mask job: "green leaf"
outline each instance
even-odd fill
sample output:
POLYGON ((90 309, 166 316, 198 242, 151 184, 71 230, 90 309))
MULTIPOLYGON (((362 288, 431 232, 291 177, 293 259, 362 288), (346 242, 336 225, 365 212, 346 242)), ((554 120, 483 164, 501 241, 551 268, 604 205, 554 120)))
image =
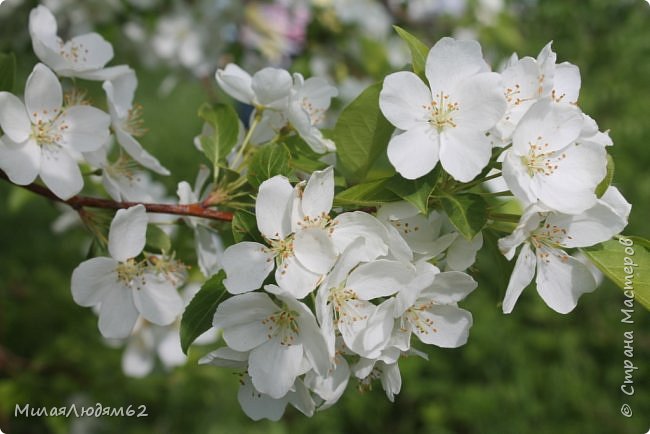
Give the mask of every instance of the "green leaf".
POLYGON ((414 180, 408 180, 398 175, 394 176, 388 184, 387 188, 403 199, 415 206, 422 214, 427 215, 429 206, 428 202, 430 197, 433 192, 440 171, 436 170, 430 174, 414 180))
POLYGON ((598 198, 602 197, 611 184, 613 180, 615 169, 615 164, 613 159, 611 155, 607 152, 607 172, 604 178, 596 188, 596 194, 598 198))
POLYGON ((243 210, 239 210, 234 213, 232 224, 232 231, 235 244, 246 240, 253 241, 262 242, 262 238, 257 227, 257 221, 254 213, 243 210))
POLYGON ((382 179, 356 185, 343 191, 335 196, 334 201, 335 205, 342 206, 348 205, 353 206, 378 206, 384 203, 397 201, 401 198, 386 188, 389 179, 382 179))
POLYGON ((231 106, 223 104, 219 104, 212 106, 206 103, 199 108, 198 115, 203 120, 211 127, 211 132, 206 136, 202 136, 200 140, 202 149, 206 157, 212 162, 214 171, 214 178, 216 179, 218 175, 220 163, 224 161, 233 148, 236 146, 239 134, 239 119, 237 114, 231 106))
POLYGON ((3 53, 0 53, 0 91, 4 91, 11 92, 13 89, 16 71, 16 62, 15 55, 12 53, 7 54, 3 53))
POLYGON ((280 143, 273 143, 261 147, 254 155, 249 165, 247 177, 248 183, 257 189, 261 183, 270 178, 277 175, 283 175, 288 176, 291 172, 290 160, 291 156, 285 145, 280 143))
POLYGON ((169 252, 171 249, 171 241, 168 235, 159 227, 155 225, 151 224, 147 226, 146 237, 146 243, 148 247, 161 252, 169 252))
POLYGON ((650 310, 650 241, 644 238, 633 236, 620 236, 619 239, 615 239, 590 247, 580 249, 597 267, 605 275, 620 288, 626 291, 633 290, 634 298, 642 304, 646 309, 650 310))
POLYGON ((466 239, 471 240, 477 234, 478 234, 487 223, 488 215, 487 209, 488 205, 481 195, 471 194, 462 194, 456 195, 444 194, 440 199, 443 208, 452 223, 466 239))
POLYGON ((395 128, 384 117, 379 107, 379 99, 382 83, 377 83, 367 88, 343 110, 337 122, 333 132, 333 138, 337 147, 338 167, 350 184, 356 184, 365 180, 368 170, 379 156, 386 151, 388 143, 395 128))
POLYGON ((408 46, 412 57, 412 67, 414 72, 422 78, 425 79, 425 67, 428 54, 430 50, 428 46, 426 45, 413 35, 405 30, 397 26, 392 26, 403 41, 404 40, 408 46))
POLYGON ((226 276, 223 270, 205 282, 199 291, 193 298, 185 310, 182 317, 180 327, 180 337, 181 347, 184 353, 187 354, 188 348, 197 338, 211 327, 214 315, 219 304, 228 294, 222 282, 226 276))

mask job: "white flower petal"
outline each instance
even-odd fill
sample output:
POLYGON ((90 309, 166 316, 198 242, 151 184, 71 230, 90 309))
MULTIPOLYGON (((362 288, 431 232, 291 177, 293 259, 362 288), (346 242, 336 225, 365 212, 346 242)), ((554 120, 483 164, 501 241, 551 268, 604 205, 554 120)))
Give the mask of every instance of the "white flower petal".
POLYGON ((204 226, 198 225, 195 229, 195 244, 197 256, 197 260, 200 269, 204 276, 209 277, 218 272, 222 267, 223 243, 218 232, 204 226))
POLYGON ((261 244, 253 242, 242 242, 229 246, 223 253, 222 265, 227 277, 224 280, 224 285, 230 294, 239 294, 258 289, 275 266, 274 261, 274 253, 261 244))
POLYGON ((411 282, 415 276, 415 269, 399 261, 383 260, 378 260, 359 265, 350 275, 347 280, 347 287, 353 289, 357 295, 359 299, 366 300, 392 295, 411 282))
POLYGON ((480 45, 475 41, 462 41, 447 37, 444 37, 437 42, 428 54, 425 67, 425 72, 434 94, 438 91, 449 92, 454 88, 459 81, 476 74, 489 71, 489 67, 483 58, 480 45))
POLYGON ((302 196, 302 200, 301 204, 303 213, 312 220, 328 215, 332 207, 334 192, 334 178, 333 167, 320 171, 315 171, 310 177, 306 185, 302 196))
POLYGON ((0 127, 4 133, 15 143, 22 143, 28 140, 31 133, 32 125, 24 104, 18 97, 8 92, 0 92, 0 127))
POLYGON ((101 68, 112 59, 114 54, 112 45, 105 40, 102 36, 96 33, 89 33, 74 37, 66 43, 62 49, 63 51, 73 53, 68 58, 71 63, 72 68, 76 70, 93 70, 101 68))
POLYGON ((326 375, 331 368, 330 357, 325 339, 318 326, 316 319, 311 311, 306 305, 288 297, 280 297, 282 301, 294 311, 298 313, 297 321, 299 332, 299 337, 304 349, 304 353, 314 371, 321 375, 326 375))
POLYGON ((615 235, 622 231, 627 224, 627 218, 619 216, 613 209, 600 201, 596 205, 579 215, 551 214, 545 222, 552 227, 557 227, 561 230, 566 231, 565 235, 561 241, 562 246, 567 248, 580 247, 586 247, 609 240, 615 235))
POLYGON ((60 113, 63 102, 63 97, 61 85, 55 74, 47 67, 43 64, 39 63, 34 68, 27 80, 25 91, 25 104, 29 116, 34 124, 40 121, 47 122, 51 121, 60 113))
POLYGON ((483 237, 480 231, 472 240, 468 240, 462 236, 457 237, 447 250, 446 263, 448 270, 461 271, 468 269, 475 262, 477 253, 483 245, 483 237))
POLYGON ((112 116, 114 116, 120 119, 124 119, 128 117, 128 113, 132 106, 136 88, 137 88, 137 77, 134 70, 130 69, 128 72, 110 81, 105 81, 102 86, 106 93, 107 99, 112 116))
POLYGON ((303 355, 303 347, 299 344, 282 344, 279 336, 272 337, 272 339, 252 350, 249 357, 249 366, 248 371, 251 376, 254 387, 259 391, 277 399, 281 398, 287 394, 293 385, 297 377, 301 372, 301 367, 303 355))
POLYGON ((257 223, 259 229, 263 236, 269 239, 277 240, 286 238, 291 232, 291 206, 294 192, 287 178, 279 175, 271 178, 265 181, 260 185, 255 207, 257 223))
POLYGON ((536 283, 538 293, 549 307, 559 313, 564 314, 571 312, 576 306, 579 298, 583 293, 592 292, 597 287, 593 276, 587 267, 576 259, 557 250, 545 249, 545 259, 539 258, 538 250, 537 273, 536 283))
POLYGON ((455 179, 462 182, 466 182, 470 181, 478 175, 488 163, 490 159, 492 150, 492 145, 489 138, 481 130, 471 130, 456 128, 451 129, 447 129, 440 134, 440 161, 444 169, 455 179))
POLYGON ((157 276, 145 274, 144 279, 144 284, 134 290, 133 297, 135 305, 144 318, 153 323, 161 326, 171 324, 183 310, 185 304, 173 284, 157 276))
POLYGON ((57 145, 48 145, 42 147, 40 174, 41 178, 47 187, 56 195, 60 198, 66 200, 80 192, 84 184, 80 169, 76 161, 61 147, 57 145))
POLYGON ((367 213, 359 211, 354 211, 341 214, 334 219, 332 226, 334 229, 331 234, 336 250, 340 253, 344 252, 356 239, 361 238, 365 241, 365 247, 361 249, 355 249, 355 257, 359 261, 367 262, 373 260, 388 253, 388 246, 386 243, 386 230, 383 224, 373 216, 367 213))
POLYGON ((277 283, 282 289, 290 294, 297 299, 302 299, 315 289, 321 279, 321 275, 308 270, 293 255, 283 259, 282 264, 277 267, 275 274, 275 278, 277 283))
POLYGON ((606 176, 606 151, 602 146, 588 142, 571 145, 563 154, 563 159, 557 162, 553 173, 548 176, 541 174, 534 176, 532 184, 532 191, 537 194, 540 201, 549 208, 563 213, 578 214, 595 205, 597 198, 595 194, 595 190, 600 181, 606 176))
POLYGON ((20 144, 13 143, 8 136, 0 137, 0 167, 7 175, 12 182, 19 185, 27 185, 32 183, 36 178, 40 172, 42 153, 41 149, 33 139, 20 144))
POLYGON ((132 337, 129 341, 124 351, 122 358, 122 369, 126 375, 137 378, 142 378, 149 374, 153 369, 155 362, 153 348, 153 336, 149 333, 144 332, 149 330, 144 330, 132 337))
POLYGON ((101 302, 99 314, 99 329, 102 335, 107 338, 123 339, 127 337, 131 332, 139 315, 133 301, 132 289, 121 285, 117 285, 107 292, 101 302))
POLYGON ((221 367, 237 369, 247 369, 248 352, 242 352, 234 350, 226 346, 227 347, 222 347, 208 354, 200 359, 198 363, 199 365, 208 364, 221 367))
POLYGON ((113 80, 131 71, 131 68, 127 65, 118 65, 100 69, 95 69, 80 71, 71 71, 66 75, 73 75, 76 77, 88 80, 100 81, 113 80))
POLYGON ((380 93, 379 104, 382 112, 387 119, 395 126, 403 130, 409 130, 419 125, 426 123, 430 115, 427 108, 431 103, 431 91, 426 85, 418 76, 411 72, 402 71, 388 75, 384 80, 383 86, 380 93))
POLYGON ((470 276, 463 272, 453 271, 449 271, 436 274, 432 285, 422 291, 422 295, 431 298, 438 304, 451 304, 456 303, 464 298, 478 286, 477 282, 470 276))
POLYGON ((65 129, 61 132, 62 140, 58 142, 63 146, 68 146, 80 152, 91 152, 100 149, 107 141, 110 135, 109 129, 110 121, 109 115, 95 107, 78 105, 67 108, 63 115, 56 122, 55 126, 65 126, 65 129))
POLYGON ((513 148, 519 156, 524 156, 528 155, 531 145, 543 146, 543 152, 557 151, 565 147, 577 139, 584 123, 582 113, 574 106, 553 104, 549 99, 544 99, 535 103, 523 117, 513 134, 513 148))
POLYGON ((327 229, 323 229, 319 227, 312 227, 301 230, 296 234, 293 242, 294 250, 294 255, 303 266, 314 273, 323 274, 329 272, 337 258, 337 254, 332 241, 328 234, 327 229))
POLYGON ((290 92, 292 85, 292 78, 288 71, 276 68, 267 67, 253 74, 251 83, 251 87, 255 95, 257 102, 264 106, 277 108, 281 108, 285 104, 290 92))
POLYGON ((415 179, 427 174, 435 167, 439 160, 440 144, 440 135, 433 129, 428 124, 422 123, 391 138, 387 150, 389 161, 404 178, 411 179, 415 179))
POLYGON ((100 303, 107 292, 117 285, 117 278, 116 269, 118 262, 111 258, 103 257, 96 257, 83 262, 73 270, 71 282, 71 290, 74 301, 79 305, 89 307, 100 303))
POLYGON ((114 130, 119 143, 133 159, 143 166, 161 175, 165 176, 170 174, 169 170, 164 167, 156 158, 147 152, 135 138, 120 128, 115 128, 114 130))
POLYGON ((229 64, 223 69, 219 69, 216 73, 215 77, 218 84, 222 89, 226 93, 238 101, 248 104, 252 104, 255 96, 252 87, 252 79, 250 75, 238 66, 234 64, 229 64))
POLYGON ((572 104, 577 104, 581 83, 581 79, 579 69, 576 65, 571 64, 567 62, 556 65, 553 83, 553 91, 552 98, 557 102, 572 104))
POLYGON ((532 250, 529 243, 524 243, 517 259, 509 281, 505 296, 502 305, 503 313, 511 313, 518 299, 525 287, 529 285, 535 275, 536 265, 536 255, 532 250))
POLYGON ((496 73, 482 73, 474 76, 469 77, 461 82, 452 96, 458 103, 460 108, 457 113, 454 113, 453 119, 459 128, 468 128, 484 132, 494 127, 504 114, 507 106, 500 75, 496 73))
POLYGON ((213 319, 213 326, 218 329, 223 329, 223 338, 229 347, 237 351, 248 351, 269 340, 268 333, 268 325, 263 321, 278 311, 279 307, 266 294, 258 292, 250 292, 229 298, 218 306, 213 319))
POLYGON ((129 259, 138 256, 144 248, 146 241, 146 232, 148 220, 144 205, 137 205, 130 208, 118 210, 111 223, 109 234, 109 243, 108 248, 112 257, 120 262, 124 262, 129 259))
POLYGON ((430 325, 426 328, 413 327, 413 332, 422 342, 438 346, 444 348, 456 348, 464 345, 467 341, 469 330, 473 322, 471 313, 463 309, 450 305, 435 305, 428 310, 420 311, 419 315, 430 325))
POLYGON ((288 397, 283 397, 280 399, 275 399, 266 394, 261 393, 254 388, 250 377, 247 375, 242 378, 242 385, 239 389, 238 394, 238 400, 245 414, 254 421, 258 421, 262 419, 267 419, 272 421, 276 421, 280 420, 284 412, 288 402, 288 397))
POLYGON ((516 198, 523 202, 524 206, 534 203, 538 200, 531 188, 531 177, 528 173, 527 166, 523 161, 521 156, 518 155, 511 149, 504 151, 504 159, 502 163, 502 170, 503 178, 510 190, 512 191, 516 198))

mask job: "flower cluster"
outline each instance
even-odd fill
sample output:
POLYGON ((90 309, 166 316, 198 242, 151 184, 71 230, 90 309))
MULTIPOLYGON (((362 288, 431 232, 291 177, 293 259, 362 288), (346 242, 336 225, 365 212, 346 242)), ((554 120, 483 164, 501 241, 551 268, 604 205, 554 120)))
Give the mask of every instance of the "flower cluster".
POLYGON ((380 98, 380 106, 385 116, 399 131, 388 144, 388 158, 397 171, 406 178, 413 179, 426 175, 440 163, 444 171, 460 182, 471 182, 487 167, 495 150, 499 153, 499 168, 507 187, 525 209, 519 225, 511 235, 500 240, 499 245, 509 260, 514 256, 516 248, 523 243, 503 304, 504 312, 509 313, 522 290, 531 282, 537 268, 537 288, 544 301, 557 312, 566 313, 574 309, 580 294, 594 290, 595 283, 586 266, 561 249, 591 246, 609 239, 625 227, 631 207, 613 186, 598 197, 597 188, 607 174, 607 147, 613 144, 607 133, 600 132, 594 120, 580 110, 577 104, 581 76, 577 67, 567 62, 558 64, 550 43, 542 49, 537 59, 513 55, 501 73, 490 72, 477 42, 442 38, 428 53, 425 70, 428 86, 414 73, 403 71, 386 76, 380 98))
POLYGON ((219 305, 214 317, 213 327, 221 330, 227 346, 207 356, 202 362, 223 366, 240 366, 244 373, 239 399, 244 411, 254 419, 279 419, 288 402, 310 416, 316 408, 329 407, 339 399, 351 376, 358 378, 363 388, 379 377, 390 400, 399 392, 401 382, 397 364, 401 356, 424 354, 410 347, 413 334, 422 342, 442 347, 458 347, 466 342, 472 321, 471 313, 456 306, 478 284, 468 275, 460 271, 441 271, 431 261, 453 268, 458 265, 449 252, 458 234, 439 235, 441 221, 413 216, 407 204, 399 205, 404 216, 400 221, 391 210, 380 210, 383 221, 363 211, 343 212, 333 218, 334 177, 333 168, 313 172, 308 180, 292 187, 285 177, 277 176, 261 183, 255 206, 257 225, 264 242, 244 241, 228 247, 223 256, 226 289, 234 296, 219 305), (420 230, 422 236, 415 242, 409 233, 420 230))
MULTIPOLYGON (((96 238, 94 257, 81 263, 72 273, 72 299, 81 306, 93 307, 99 316, 99 329, 104 338, 125 340, 124 371, 131 376, 145 376, 154 366, 154 353, 169 367, 183 362, 182 352, 205 330, 226 343, 200 360, 204 364, 235 368, 242 374, 238 401, 251 419, 280 419, 289 403, 307 416, 334 405, 355 378, 361 391, 369 389, 377 379, 392 402, 402 387, 398 361, 407 356, 428 357, 419 344, 451 349, 466 344, 473 315, 457 305, 479 285, 472 276, 486 230, 498 235, 498 248, 509 261, 516 258, 502 305, 503 313, 510 313, 525 288, 534 281, 542 301, 559 314, 573 311, 581 295, 596 289, 596 279, 576 250, 608 241, 625 228, 632 207, 612 184, 607 149, 614 143, 578 105, 581 75, 575 64, 558 63, 549 43, 536 58, 512 56, 501 72, 491 71, 477 42, 442 38, 427 54, 413 59, 413 71, 394 72, 362 93, 342 113, 332 132, 323 132, 328 109, 339 91, 323 79, 268 66, 251 75, 232 62, 215 71, 216 84, 250 117, 244 121, 226 104, 204 105, 198 110, 205 127, 194 143, 212 165, 200 167, 194 185, 179 181, 174 199, 149 174, 171 174, 138 140, 144 133, 140 107, 134 100, 139 80, 128 65, 107 66, 114 48, 96 32, 63 40, 58 36, 56 20, 48 9, 40 5, 30 13, 29 29, 33 48, 39 60, 27 80, 23 99, 7 91, 0 92, 0 176, 72 207, 96 238), (180 239, 169 226, 182 221, 193 236, 195 272, 175 257, 171 242, 180 239), (77 87, 78 80, 99 80, 106 99, 104 110, 92 105, 77 87), (113 200, 81 197, 85 171, 113 200), (98 218, 85 208, 96 206, 117 210, 107 233, 98 218), (190 303, 178 293, 187 280, 207 281, 190 303), (488 192, 490 180, 500 181, 504 191, 488 192), (496 213, 502 205, 516 214, 496 213)), ((173 59, 182 50, 185 66, 214 71, 201 57, 198 37, 184 20, 184 41, 168 35, 179 25, 161 19, 162 34, 154 45, 173 59)), ((277 25, 297 51, 306 35, 281 20, 277 25)), ((260 45, 266 26, 248 28, 248 37, 260 45)), ((366 6, 360 1, 347 17, 355 23, 366 6)), ((422 54, 413 36, 398 28, 399 35, 422 54)), ((308 18, 297 6, 295 19, 304 25, 308 18)), ((252 15, 279 12, 251 6, 252 15)), ((341 8, 349 2, 335 1, 333 7, 341 8)), ((408 11, 422 10, 415 1, 408 11)))

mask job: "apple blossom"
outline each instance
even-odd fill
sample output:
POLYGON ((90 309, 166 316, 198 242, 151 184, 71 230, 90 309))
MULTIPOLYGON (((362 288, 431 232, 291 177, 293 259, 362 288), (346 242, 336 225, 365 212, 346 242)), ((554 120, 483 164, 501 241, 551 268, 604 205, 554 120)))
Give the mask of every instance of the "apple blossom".
POLYGON ((0 92, 0 126, 5 134, 0 139, 0 166, 7 174, 11 181, 19 185, 26 185, 32 183, 38 175, 59 198, 67 199, 80 192, 83 186, 83 179, 75 158, 81 152, 95 151, 105 143, 109 136, 108 125, 110 120, 107 114, 96 108, 84 105, 64 106, 61 84, 53 72, 40 62, 34 68, 27 81, 25 92, 25 103, 9 92, 0 92))
POLYGON ((473 41, 457 41, 451 38, 443 38, 436 43, 427 56, 425 72, 429 83, 428 87, 415 73, 404 71, 391 74, 385 78, 379 101, 382 112, 393 125, 403 131, 393 137, 388 144, 388 157, 391 163, 402 176, 408 179, 415 179, 427 174, 440 162, 443 168, 457 180, 464 182, 472 180, 487 164, 491 155, 491 144, 485 133, 495 126, 505 111, 506 103, 502 91, 500 75, 491 72, 483 59, 479 44, 473 41))

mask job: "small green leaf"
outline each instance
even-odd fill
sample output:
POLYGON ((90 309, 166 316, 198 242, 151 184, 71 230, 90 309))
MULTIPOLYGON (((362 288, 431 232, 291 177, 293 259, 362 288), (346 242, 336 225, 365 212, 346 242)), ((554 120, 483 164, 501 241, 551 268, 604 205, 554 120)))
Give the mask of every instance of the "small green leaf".
POLYGON ((185 310, 182 317, 180 327, 180 339, 182 351, 186 354, 190 345, 203 333, 211 327, 214 315, 219 304, 228 294, 223 284, 225 277, 225 272, 222 270, 205 282, 199 291, 193 298, 185 310))
POLYGON ((427 215, 429 206, 428 202, 436 183, 437 177, 440 171, 436 170, 430 174, 414 180, 408 180, 398 175, 394 176, 388 184, 387 188, 403 199, 415 206, 422 214, 427 215))
POLYGON ((650 310, 650 241, 641 237, 631 236, 620 236, 619 239, 615 239, 590 247, 580 249, 597 267, 605 275, 620 288, 626 291, 633 291, 634 296, 646 309, 650 310))
POLYGON ((343 191, 335 196, 334 201, 335 205, 344 206, 378 206, 384 203, 397 201, 401 198, 386 188, 389 179, 382 179, 356 185, 343 191))
POLYGON ((254 241, 261 242, 262 238, 257 227, 257 223, 255 215, 251 212, 243 210, 239 210, 234 213, 232 224, 232 232, 235 243, 248 240, 249 241, 254 241))
POLYGON ((201 137, 201 148, 208 159, 213 165, 215 180, 218 175, 220 163, 224 161, 233 148, 236 146, 239 134, 239 119, 237 114, 231 106, 223 104, 219 104, 212 106, 206 103, 200 107, 198 113, 199 117, 207 123, 211 128, 210 134, 201 137))
POLYGON ((382 83, 377 83, 367 88, 343 110, 337 122, 333 132, 333 138, 337 147, 338 166, 345 177, 352 185, 365 180, 368 171, 380 154, 385 153, 394 128, 384 117, 379 107, 379 99, 382 83))
POLYGON ((488 216, 487 208, 488 204, 480 195, 471 194, 462 194, 456 195, 444 194, 440 199, 443 208, 452 223, 465 238, 470 240, 483 229, 487 222, 488 216))
POLYGON ((13 89, 16 71, 16 62, 15 55, 12 53, 7 54, 3 53, 0 53, 0 91, 4 91, 11 92, 13 89))
POLYGON ((148 247, 161 252, 169 252, 171 249, 171 241, 168 235, 159 227, 155 225, 151 224, 147 226, 146 237, 146 243, 148 247))
POLYGON ((425 77, 425 69, 426 61, 430 48, 413 35, 405 30, 397 26, 392 26, 403 41, 404 39, 410 50, 412 58, 412 65, 414 73, 423 78, 425 77))
POLYGON ((254 155, 248 168, 247 180, 254 188, 258 188, 261 183, 270 178, 277 175, 283 175, 288 176, 291 172, 290 160, 291 156, 285 145, 280 143, 273 143, 261 147, 254 155))
POLYGON ((613 159, 609 153, 607 153, 607 172, 604 178, 596 188, 596 194, 598 198, 602 197, 611 184, 613 180, 615 169, 615 164, 613 159))

